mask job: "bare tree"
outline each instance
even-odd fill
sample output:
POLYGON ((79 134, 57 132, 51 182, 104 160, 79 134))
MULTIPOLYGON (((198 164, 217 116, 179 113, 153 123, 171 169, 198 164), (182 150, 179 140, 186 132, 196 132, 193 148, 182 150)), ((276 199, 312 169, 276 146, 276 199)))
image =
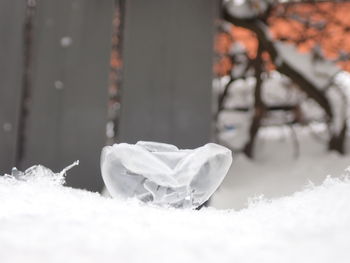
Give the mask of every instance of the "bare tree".
MULTIPOLYGON (((331 28, 337 28, 337 33, 344 32, 343 37, 350 31, 350 21, 346 23, 339 18, 339 3, 317 3, 320 1, 308 1, 302 4, 298 1, 292 1, 282 4, 277 1, 261 0, 262 1, 246 0, 238 4, 234 1, 226 1, 223 10, 223 18, 234 25, 251 31, 256 37, 258 45, 255 57, 249 58, 245 68, 239 77, 243 77, 247 74, 253 72, 256 79, 254 95, 254 111, 249 132, 249 139, 243 150, 248 156, 252 158, 255 138, 261 125, 261 121, 267 110, 261 95, 262 74, 272 67, 280 73, 286 76, 295 83, 297 87, 322 108, 325 114, 325 120, 329 127, 330 135, 328 146, 329 150, 334 150, 340 153, 345 153, 344 144, 347 126, 345 113, 346 102, 341 99, 342 95, 334 85, 333 77, 341 70, 335 64, 336 62, 349 60, 349 54, 344 50, 340 50, 338 45, 344 39, 338 39, 334 45, 329 45, 329 36, 332 32, 331 28), (283 27, 273 27, 278 23, 287 23, 289 29, 295 27, 294 32, 279 30, 283 27), (303 48, 307 50, 307 54, 301 54, 298 49, 303 48), (326 57, 324 50, 334 58, 326 57)), ((237 77, 232 76, 219 98, 218 107, 219 113, 223 108, 224 103, 230 85, 237 77)), ((236 63, 234 56, 232 56, 232 65, 236 63)))

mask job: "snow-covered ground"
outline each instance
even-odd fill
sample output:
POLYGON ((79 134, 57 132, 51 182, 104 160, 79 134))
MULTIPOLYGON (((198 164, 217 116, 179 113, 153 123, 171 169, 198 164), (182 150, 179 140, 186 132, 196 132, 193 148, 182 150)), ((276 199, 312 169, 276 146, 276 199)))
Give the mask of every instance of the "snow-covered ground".
MULTIPOLYGON (((294 127, 300 148, 298 158, 295 157, 296 148, 290 128, 280 127, 262 128, 256 143, 255 161, 250 161, 242 155, 234 156, 234 161, 230 171, 221 187, 214 195, 211 201, 212 208, 204 208, 199 211, 193 210, 154 207, 134 200, 126 201, 104 197, 99 194, 62 186, 62 178, 39 174, 30 178, 19 180, 9 176, 0 176, 0 259, 1 263, 110 262, 132 263, 136 262, 199 263, 214 262, 265 263, 326 263, 330 262, 345 263, 350 262, 349 246, 350 242, 350 175, 341 176, 350 164, 350 157, 328 152, 325 148, 326 132, 322 124, 309 127, 294 127), (326 178, 328 174, 335 176, 326 178)), ((230 144, 234 130, 228 129, 220 138, 230 144)))
POLYGON ((134 200, 124 201, 102 197, 98 194, 66 187, 59 184, 60 180, 55 180, 48 176, 38 176, 25 181, 7 177, 0 177, 0 249, 1 263, 96 262, 192 262, 246 262, 291 263, 328 262, 347 263, 350 259, 348 251, 350 239, 350 179, 346 177, 342 179, 327 179, 321 186, 308 188, 298 193, 279 199, 254 201, 248 208, 239 211, 231 210, 216 210, 212 208, 206 208, 199 211, 159 208, 141 204, 134 200))
MULTIPOLYGON (((303 127, 299 126, 293 127, 298 143, 296 146, 294 136, 290 127, 272 127, 262 128, 257 139, 254 160, 250 160, 242 154, 235 155, 231 168, 222 185, 214 195, 210 204, 217 208, 233 208, 238 209, 246 207, 250 198, 258 197, 262 195, 268 198, 274 198, 289 195, 297 191, 301 191, 305 186, 311 183, 318 185, 325 180, 327 175, 337 176, 342 174, 345 169, 350 166, 350 155, 341 155, 335 152, 331 152, 327 151, 327 132, 323 124, 316 124, 303 127), (295 152, 299 152, 297 156, 295 152)), ((222 135, 222 139, 228 144, 236 139, 234 132, 229 130, 227 133, 222 135)), ((349 153, 350 148, 349 139, 346 147, 349 153)))
MULTIPOLYGON (((293 125, 293 131, 289 125, 282 125, 284 119, 289 119, 285 114, 273 118, 282 120, 278 126, 265 126, 260 129, 257 139, 255 150, 255 156, 253 161, 240 154, 235 155, 232 167, 223 184, 214 195, 211 201, 211 205, 217 208, 231 208, 240 209, 246 207, 249 199, 263 195, 268 198, 273 198, 285 196, 301 190, 310 182, 318 185, 330 174, 334 176, 340 175, 350 164, 350 131, 348 135, 346 148, 348 154, 343 156, 336 153, 327 151, 327 142, 329 138, 329 134, 324 123, 318 121, 312 122, 307 126, 293 125)), ((252 112, 223 111, 220 116, 218 125, 220 130, 218 141, 233 149, 241 149, 248 140, 249 128, 252 112)), ((282 103, 286 104, 285 98, 293 103, 306 103, 304 111, 309 121, 321 119, 317 107, 308 101, 303 101, 303 96, 295 96, 286 92, 277 74, 269 81, 269 89, 266 88, 265 100, 271 105, 282 103)), ((234 88, 234 94, 228 98, 227 103, 235 106, 246 105, 251 105, 252 101, 251 83, 245 82, 237 82, 234 88)), ((342 72, 337 75, 335 82, 342 90, 346 98, 350 103, 350 73, 342 72)), ((347 114, 350 128, 350 107, 347 107, 347 114)), ((224 86, 219 83, 213 89, 224 86)))

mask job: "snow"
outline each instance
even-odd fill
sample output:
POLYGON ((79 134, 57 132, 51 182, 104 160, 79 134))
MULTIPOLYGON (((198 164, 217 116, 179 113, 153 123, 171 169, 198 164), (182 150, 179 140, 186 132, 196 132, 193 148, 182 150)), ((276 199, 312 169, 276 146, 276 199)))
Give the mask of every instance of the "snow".
POLYGON ((73 40, 72 39, 71 37, 67 36, 63 37, 62 37, 60 41, 61 46, 65 48, 70 47, 68 46, 72 45, 73 40))
POLYGON ((241 19, 251 19, 256 17, 260 14, 264 13, 267 9, 270 1, 268 0, 227 0, 223 2, 228 11, 233 17, 241 19))
POLYGON ((62 90, 64 87, 64 83, 61 81, 58 80, 54 82, 54 87, 58 90, 62 90))
POLYGON ((278 59, 281 59, 289 64, 307 79, 317 87, 322 90, 326 89, 331 83, 334 76, 342 70, 336 65, 336 64, 329 60, 314 60, 312 53, 300 53, 294 45, 276 41, 274 44, 279 53, 281 57, 278 59))
MULTIPOLYGON (((327 144, 331 135, 324 121, 324 112, 313 100, 307 99, 294 88, 288 89, 288 82, 283 82, 279 74, 273 73, 263 81, 269 84, 263 87, 263 97, 269 106, 278 105, 300 105, 306 125, 291 125, 281 123, 276 125, 263 125, 258 134, 254 154, 254 161, 239 153, 235 154, 233 164, 223 183, 211 200, 211 205, 219 209, 240 209, 248 207, 248 199, 258 196, 264 196, 268 198, 281 198, 302 190, 309 181, 316 185, 320 185, 328 174, 339 175, 350 165, 350 134, 348 130, 346 148, 347 155, 341 155, 327 150, 327 144), (295 94, 287 93, 291 90, 295 94)), ((246 112, 224 110, 219 114, 217 127, 218 131, 217 141, 222 144, 236 151, 242 149, 248 140, 250 124, 253 113, 251 110, 246 112)), ((333 132, 339 131, 345 118, 350 125, 350 73, 342 71, 334 76, 334 84, 327 91, 327 95, 334 106, 334 114, 335 118, 332 126, 333 132)), ((245 80, 240 80, 232 83, 225 106, 229 108, 248 107, 253 103, 252 92, 255 83, 248 78, 245 80)), ((218 86, 225 86, 227 79, 223 79, 216 83, 215 91, 219 92, 218 86)), ((279 117, 274 115, 273 120, 288 120, 288 115, 284 113, 279 117)))
POLYGON ((250 204, 249 208, 238 211, 206 208, 199 211, 154 207, 140 203, 135 200, 124 201, 102 197, 99 194, 62 186, 51 176, 38 175, 27 179, 18 180, 10 176, 0 177, 0 254, 2 263, 23 262, 29 263, 52 262, 177 262, 250 262, 279 262, 308 262, 349 262, 350 257, 348 251, 350 228, 350 180, 347 176, 342 179, 328 179, 319 187, 310 186, 302 191, 287 197, 273 200, 256 200, 250 204))
MULTIPOLYGON (((217 127, 218 131, 218 142, 231 148, 236 150, 242 148, 248 140, 249 131, 251 120, 253 116, 253 112, 255 77, 248 77, 245 79, 239 79, 232 82, 225 102, 225 110, 221 111, 218 117, 217 127), (245 111, 239 109, 249 109, 245 111)), ((279 106, 294 106, 299 105, 302 115, 302 119, 305 123, 320 122, 325 122, 325 114, 323 109, 313 100, 309 98, 303 93, 286 77, 274 71, 264 75, 262 87, 262 97, 265 104, 270 107, 279 106)), ((333 120, 330 128, 333 134, 339 134, 343 127, 344 122, 350 120, 350 73, 342 71, 335 75, 330 86, 325 93, 332 106, 333 120)), ((294 111, 270 111, 263 121, 263 126, 268 126, 285 125, 282 130, 286 128, 286 124, 291 123, 295 117, 294 111)), ((229 78, 225 77, 214 81, 214 97, 223 92, 223 88, 229 82, 229 78)), ((290 125, 288 129, 292 129, 290 125)))
POLYGON ((233 17, 243 19, 250 19, 258 17, 260 15, 265 13, 271 4, 273 4, 273 0, 226 0, 228 1, 224 1, 224 6, 225 5, 227 9, 233 17))
MULTIPOLYGON (((305 100, 305 95, 297 89, 290 79, 274 71, 263 76, 262 91, 262 98, 264 102, 267 106, 279 106, 283 105, 287 106, 291 106, 302 103, 303 100, 305 100)), ((252 108, 254 104, 254 91, 256 83, 255 77, 251 76, 244 78, 246 79, 241 78, 234 81, 230 84, 229 93, 225 102, 225 107, 229 109, 239 108, 241 107, 252 108)), ((228 82, 228 80, 223 80, 221 84, 224 87, 228 82)))
MULTIPOLYGON (((349 155, 341 155, 335 152, 329 152, 327 149, 327 143, 329 136, 326 125, 322 123, 313 123, 307 126, 294 125, 293 131, 289 126, 273 127, 263 127, 259 132, 256 142, 254 160, 249 159, 242 154, 236 154, 231 168, 223 183, 211 200, 211 205, 221 209, 230 208, 241 209, 247 207, 248 199, 257 196, 263 195, 267 198, 277 198, 293 194, 294 192, 302 190, 305 185, 311 182, 318 186, 330 174, 336 176, 341 174, 343 170, 350 166, 350 159, 349 155)), ((235 130, 228 130, 220 135, 221 142, 232 147, 236 146, 241 137, 235 130)), ((346 150, 350 153, 350 140, 347 140, 346 150)))

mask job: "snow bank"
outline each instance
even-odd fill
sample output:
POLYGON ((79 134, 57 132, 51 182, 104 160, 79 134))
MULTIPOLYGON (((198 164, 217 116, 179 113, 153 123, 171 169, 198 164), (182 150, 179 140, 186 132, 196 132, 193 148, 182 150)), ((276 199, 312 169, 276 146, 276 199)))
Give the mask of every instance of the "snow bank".
POLYGON ((0 178, 0 254, 2 263, 13 262, 66 262, 199 262, 270 262, 299 262, 349 262, 350 256, 348 252, 350 237, 350 180, 347 176, 342 179, 327 179, 321 186, 315 187, 311 186, 304 190, 291 196, 274 200, 259 200, 254 202, 246 209, 239 211, 227 210, 203 209, 199 211, 158 208, 144 205, 134 200, 123 201, 103 197, 96 193, 73 189, 58 184, 54 178, 45 176, 34 177, 25 181, 6 176, 0 178))

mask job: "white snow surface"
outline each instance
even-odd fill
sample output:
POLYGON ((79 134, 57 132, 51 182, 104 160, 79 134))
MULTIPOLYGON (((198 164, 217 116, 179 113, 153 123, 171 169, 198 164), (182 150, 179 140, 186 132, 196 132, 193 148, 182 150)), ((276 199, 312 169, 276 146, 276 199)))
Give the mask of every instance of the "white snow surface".
POLYGON ((272 200, 257 200, 251 203, 249 207, 240 211, 206 208, 199 211, 152 207, 133 200, 124 201, 102 197, 99 194, 63 186, 54 177, 38 175, 27 180, 18 180, 8 176, 0 177, 0 254, 2 263, 16 262, 35 263, 46 262, 177 262, 248 262, 290 263, 329 262, 349 262, 350 256, 348 252, 350 237, 350 179, 346 175, 341 179, 327 179, 320 187, 309 186, 302 191, 286 197, 272 200))
MULTIPOLYGON (((235 154, 232 166, 222 185, 214 194, 211 200, 211 205, 217 208, 224 209, 230 208, 241 209, 247 207, 248 199, 254 197, 263 195, 267 198, 272 199, 290 195, 298 191, 302 190, 304 186, 311 182, 316 185, 320 185, 325 179, 327 175, 339 176, 350 164, 350 132, 345 145, 347 155, 341 155, 336 152, 331 152, 327 150, 327 142, 329 139, 329 133, 325 124, 319 123, 312 123, 306 126, 294 125, 293 131, 289 126, 265 127, 261 128, 255 144, 254 159, 252 160, 241 154, 235 154)), ((226 145, 236 145, 242 137, 234 130, 228 130, 221 134, 220 140, 226 145)))

